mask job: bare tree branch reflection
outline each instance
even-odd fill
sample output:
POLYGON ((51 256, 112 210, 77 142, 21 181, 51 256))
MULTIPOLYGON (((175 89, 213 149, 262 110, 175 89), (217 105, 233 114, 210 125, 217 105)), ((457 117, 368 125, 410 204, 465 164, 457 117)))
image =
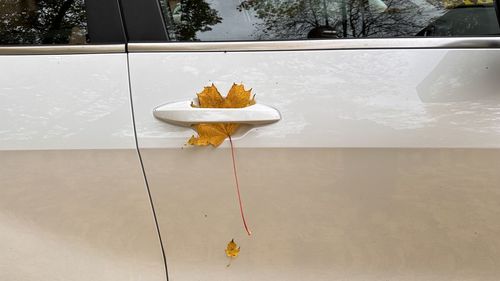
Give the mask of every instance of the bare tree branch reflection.
POLYGON ((259 32, 258 39, 288 38, 287 39, 317 38, 384 37, 393 37, 413 35, 422 29, 426 23, 421 20, 422 8, 407 0, 389 0, 385 1, 377 0, 338 0, 334 1, 316 0, 244 0, 238 8, 240 11, 246 9, 253 9, 258 17, 263 22, 258 26, 259 32))

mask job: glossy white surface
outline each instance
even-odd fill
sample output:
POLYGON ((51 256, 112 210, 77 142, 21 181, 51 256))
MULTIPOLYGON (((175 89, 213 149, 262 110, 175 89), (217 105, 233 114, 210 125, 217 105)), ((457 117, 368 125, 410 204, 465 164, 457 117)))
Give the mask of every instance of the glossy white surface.
POLYGON ((71 280, 97 280, 101 281, 128 280, 165 280, 165 271, 160 244, 142 171, 135 144, 129 94, 126 54, 87 54, 78 55, 0 56, 0 267, 0 280, 36 280, 40 281, 71 280))
POLYGON ((500 50, 490 49, 465 49, 461 50, 430 49, 426 50, 350 50, 222 53, 130 53, 131 79, 137 128, 140 147, 149 148, 182 147, 194 132, 190 129, 167 124, 154 118, 151 113, 152 109, 167 102, 192 99, 205 86, 214 83, 223 95, 235 81, 253 89, 257 102, 274 107, 281 112, 282 121, 267 126, 255 128, 237 138, 237 147, 500 147, 500 50))
POLYGON ((257 125, 267 124, 276 122, 280 120, 280 116, 279 111, 266 105, 256 104, 243 108, 200 108, 191 106, 191 101, 184 101, 182 102, 178 102, 166 104, 158 107, 154 109, 153 114, 156 118, 171 124, 183 126, 190 126, 194 124, 205 123, 216 123, 220 122, 227 123, 237 123, 257 125))
POLYGON ((500 149, 466 149, 306 148, 239 148, 236 142, 236 154, 241 191, 248 223, 252 233, 251 238, 246 234, 241 221, 232 173, 231 152, 228 148, 143 149, 142 154, 162 233, 166 240, 165 246, 170 280, 179 281, 201 280, 206 281, 406 281, 500 281, 500 172, 500 149), (232 238, 241 246, 240 256, 230 262, 223 250, 232 238))
POLYGON ((88 54, 86 55, 45 55, 23 56, 0 56, 0 150, 51 149, 82 149, 135 148, 128 85, 126 54, 88 54))
POLYGON ((94 150, 0 151, 0 280, 11 281, 29 280, 44 281, 112 281, 123 280, 166 281, 161 250, 138 156, 135 149, 105 150, 94 150))

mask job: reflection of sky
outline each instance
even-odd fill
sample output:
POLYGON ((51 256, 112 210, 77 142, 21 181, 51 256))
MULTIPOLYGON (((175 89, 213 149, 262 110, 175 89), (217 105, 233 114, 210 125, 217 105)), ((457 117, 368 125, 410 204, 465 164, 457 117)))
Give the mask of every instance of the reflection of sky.
POLYGON ((243 0, 223 0, 225 1, 208 0, 210 7, 217 10, 219 15, 222 19, 222 22, 212 27, 212 31, 204 32, 199 32, 196 34, 197 38, 203 41, 212 41, 235 40, 246 40, 253 39, 252 35, 254 34, 256 28, 255 28, 254 24, 260 22, 255 16, 253 11, 242 10, 241 12, 237 10, 237 8, 243 0))

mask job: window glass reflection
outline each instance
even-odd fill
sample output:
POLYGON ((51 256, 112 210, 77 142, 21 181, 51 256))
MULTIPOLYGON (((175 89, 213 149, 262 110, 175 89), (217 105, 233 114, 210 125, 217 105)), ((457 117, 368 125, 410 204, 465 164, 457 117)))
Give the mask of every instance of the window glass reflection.
POLYGON ((386 37, 496 35, 500 34, 499 24, 493 0, 160 0, 172 41, 217 41, 250 40, 330 39, 339 38, 386 37))
POLYGON ((83 0, 66 0, 62 1, 46 0, 0 0, 0 44, 4 45, 15 44, 84 44, 88 42, 87 37, 87 25, 85 9, 83 0))

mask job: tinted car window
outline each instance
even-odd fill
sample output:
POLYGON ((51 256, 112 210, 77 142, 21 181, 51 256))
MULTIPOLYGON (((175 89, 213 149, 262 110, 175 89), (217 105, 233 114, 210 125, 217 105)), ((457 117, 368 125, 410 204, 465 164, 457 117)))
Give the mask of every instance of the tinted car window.
POLYGON ((500 27, 497 20, 497 15, 495 10, 493 7, 481 6, 475 7, 462 7, 450 10, 440 17, 434 22, 420 32, 418 35, 427 36, 464 36, 487 35, 493 35, 500 34, 500 27))
POLYGON ((397 37, 430 36, 496 35, 500 33, 498 20, 493 0, 159 0, 163 10, 166 23, 169 29, 169 37, 175 41, 221 41, 244 40, 279 40, 324 38, 397 37))
POLYGON ((21 44, 84 44, 89 43, 87 28, 87 21, 84 0, 0 0, 0 44, 4 45, 21 44))

